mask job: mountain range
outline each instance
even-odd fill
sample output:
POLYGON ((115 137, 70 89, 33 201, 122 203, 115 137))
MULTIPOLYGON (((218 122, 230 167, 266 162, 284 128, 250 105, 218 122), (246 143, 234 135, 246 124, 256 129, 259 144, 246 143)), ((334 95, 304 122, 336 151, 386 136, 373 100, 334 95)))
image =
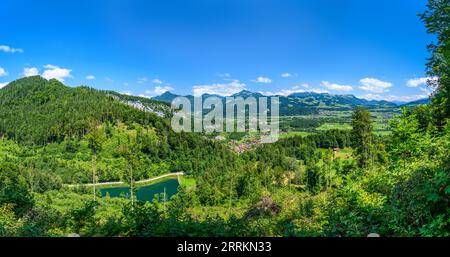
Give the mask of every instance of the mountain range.
MULTIPOLYGON (((359 98, 353 95, 348 94, 344 95, 335 95, 327 93, 302 92, 284 96, 278 95, 280 102, 280 115, 297 115, 316 114, 320 109, 345 110, 351 110, 358 106, 362 106, 370 109, 391 108, 398 108, 404 106, 413 106, 430 103, 430 99, 422 99, 407 103, 396 103, 384 100, 370 100, 359 98)), ((270 97, 257 92, 253 92, 246 90, 242 91, 231 96, 232 97, 243 97, 244 99, 248 97, 254 97, 257 99, 260 97, 270 97)), ((178 96, 179 96, 168 91, 160 95, 152 98, 154 100, 169 103, 178 96)), ((225 101, 225 97, 217 95, 204 94, 201 98, 205 98, 209 96, 217 96, 225 101)), ((186 95, 187 99, 194 99, 193 95, 186 95)))
MULTIPOLYGON (((83 124, 90 124, 89 118, 79 115, 89 113, 97 109, 96 115, 101 119, 107 119, 111 116, 121 116, 124 121, 129 118, 123 116, 122 111, 118 111, 115 103, 121 103, 148 113, 155 114, 162 118, 170 114, 170 103, 175 98, 179 96, 168 91, 151 99, 141 97, 124 95, 113 91, 102 91, 84 87, 70 88, 55 80, 48 81, 38 76, 16 80, 0 90, 0 109, 4 111, 0 116, 6 123, 0 123, 0 135, 13 128, 9 128, 11 123, 6 122, 10 119, 14 120, 18 117, 24 117, 22 123, 32 123, 42 120, 42 113, 54 113, 59 115, 47 121, 47 125, 52 124, 54 130, 62 126, 72 131, 68 134, 72 134, 83 124), (37 111, 32 115, 22 116, 27 110, 37 111), (78 116, 77 125, 67 122, 78 116)), ((341 111, 351 110, 358 106, 363 106, 370 109, 397 109, 403 106, 409 107, 429 103, 430 99, 422 99, 407 103, 397 104, 393 102, 361 99, 351 95, 335 95, 324 93, 303 92, 292 94, 288 96, 279 96, 280 102, 280 114, 284 116, 318 114, 322 111, 341 111)), ((266 96, 260 93, 244 90, 231 96, 234 97, 253 97, 257 98, 266 96)), ((23 137, 31 137, 33 132, 22 129, 23 137)), ((216 96, 225 101, 225 97, 217 95, 205 94, 201 97, 216 96)), ((39 132, 42 135, 47 133, 48 127, 39 132)), ((188 99, 194 99, 193 95, 187 95, 188 99)))

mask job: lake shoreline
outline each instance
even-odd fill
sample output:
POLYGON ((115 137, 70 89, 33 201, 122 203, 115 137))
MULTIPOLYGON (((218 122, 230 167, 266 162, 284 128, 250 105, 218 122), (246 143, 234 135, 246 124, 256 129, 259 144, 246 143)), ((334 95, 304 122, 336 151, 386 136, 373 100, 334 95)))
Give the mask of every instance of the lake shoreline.
MULTIPOLYGON (((175 173, 170 173, 151 178, 143 180, 137 181, 135 181, 135 186, 140 187, 147 186, 163 182, 169 180, 173 179, 177 179, 180 185, 181 183, 180 176, 186 175, 182 172, 177 172, 175 173)), ((107 182, 99 183, 95 184, 96 188, 100 189, 109 188, 118 188, 125 187, 129 186, 129 184, 125 182, 119 181, 115 182, 107 182)), ((91 183, 87 183, 89 184, 69 184, 63 185, 70 188, 85 187, 92 187, 95 185, 91 183)))

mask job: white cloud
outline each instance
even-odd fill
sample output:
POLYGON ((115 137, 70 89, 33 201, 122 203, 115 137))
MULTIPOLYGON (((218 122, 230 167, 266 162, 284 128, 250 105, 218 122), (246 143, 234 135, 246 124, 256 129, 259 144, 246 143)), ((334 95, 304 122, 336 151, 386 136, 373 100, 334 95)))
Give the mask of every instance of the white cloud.
POLYGON ((422 78, 417 78, 408 80, 407 82, 407 86, 410 87, 416 87, 420 86, 427 85, 429 81, 432 82, 434 82, 438 80, 438 77, 420 77, 422 78))
POLYGON ((34 67, 29 67, 31 68, 24 68, 23 73, 22 73, 24 77, 36 76, 40 74, 39 73, 38 69, 34 67))
POLYGON ((105 81, 110 82, 114 82, 114 80, 109 77, 105 77, 105 81))
POLYGON ((85 77, 87 78, 85 79, 90 80, 94 80, 97 78, 93 75, 89 75, 85 77))
MULTIPOLYGON (((58 66, 48 64, 44 66, 45 69, 41 76, 47 80, 52 79, 56 79, 62 82, 64 82, 65 78, 71 78, 72 76, 71 74, 72 70, 58 67, 58 66)), ((25 77, 35 76, 40 75, 38 69, 34 67, 27 67, 23 69, 22 75, 25 77)), ((92 76, 91 74, 90 76, 86 77, 86 79, 91 79, 88 77, 92 76)), ((92 78, 95 79, 95 77, 92 78)))
POLYGON ((217 83, 210 85, 197 85, 193 87, 195 97, 196 96, 200 96, 206 93, 209 94, 215 94, 223 96, 230 96, 236 93, 238 93, 246 88, 246 84, 242 83, 238 80, 234 80, 228 83, 217 83))
POLYGON ((6 83, 0 83, 0 89, 4 87, 10 83, 8 82, 4 82, 6 83))
POLYGON ((0 77, 5 76, 9 75, 8 74, 8 73, 4 68, 0 67, 0 77))
POLYGON ((320 85, 330 90, 341 91, 352 91, 353 89, 353 87, 349 85, 341 85, 333 83, 331 83, 327 81, 322 81, 320 85))
POLYGON ((368 100, 384 100, 384 97, 380 96, 382 95, 376 94, 369 94, 371 93, 364 95, 358 97, 368 100))
POLYGON ((307 90, 307 92, 320 93, 329 93, 329 91, 327 90, 323 90, 319 88, 312 88, 311 90, 307 90))
POLYGON ((231 76, 231 74, 229 73, 219 73, 218 76, 222 78, 230 78, 231 76))
POLYGON ((389 92, 389 88, 392 87, 392 83, 388 82, 386 82, 373 78, 363 78, 365 79, 361 79, 360 82, 363 85, 359 87, 359 88, 363 90, 368 91, 375 93, 380 93, 389 92))
POLYGON ((159 79, 156 78, 152 80, 152 83, 157 84, 161 84, 164 82, 159 79))
POLYGON ((282 72, 281 77, 285 78, 292 77, 294 76, 290 73, 283 73, 282 72))
POLYGON ((419 95, 400 96, 392 95, 382 96, 378 94, 365 94, 367 95, 359 96, 359 97, 364 99, 371 100, 376 100, 381 101, 379 100, 384 100, 393 102, 394 101, 405 102, 409 102, 421 99, 426 98, 429 96, 427 95, 423 95, 425 94, 419 95))
POLYGON ((43 72, 42 77, 48 80, 51 79, 56 79, 62 82, 64 82, 65 78, 71 78, 71 72, 72 70, 64 68, 61 68, 57 66, 48 64, 43 67, 47 69, 43 72))
POLYGON ((432 90, 428 89, 430 88, 420 87, 419 90, 429 96, 432 94, 432 90))
POLYGON ((45 69, 56 69, 60 67, 54 65, 48 64, 43 66, 45 69))
POLYGON ((0 52, 13 53, 23 53, 23 49, 17 48, 13 48, 9 46, 5 45, 0 45, 0 52))
POLYGON ((423 95, 419 95, 403 96, 398 96, 392 95, 388 96, 388 100, 390 101, 394 101, 409 102, 421 99, 427 98, 430 96, 426 95, 421 94, 423 95))
POLYGON ((144 84, 148 82, 148 78, 146 77, 142 77, 137 79, 137 83, 142 84, 144 84))
POLYGON ((283 96, 287 96, 296 93, 304 93, 308 92, 317 93, 329 93, 329 91, 318 88, 310 88, 308 84, 303 84, 299 86, 295 86, 289 89, 283 89, 277 92, 264 91, 260 91, 261 94, 269 96, 278 95, 283 96), (301 87, 305 88, 307 89, 302 89, 301 87))
POLYGON ((259 77, 255 80, 251 80, 254 82, 259 83, 271 83, 272 81, 270 78, 261 76, 259 77))
MULTIPOLYGON (((169 86, 156 86, 153 91, 154 94, 159 95, 160 95, 168 91, 174 90, 173 89, 173 88, 169 86)), ((147 94, 153 93, 150 91, 146 91, 147 94)))

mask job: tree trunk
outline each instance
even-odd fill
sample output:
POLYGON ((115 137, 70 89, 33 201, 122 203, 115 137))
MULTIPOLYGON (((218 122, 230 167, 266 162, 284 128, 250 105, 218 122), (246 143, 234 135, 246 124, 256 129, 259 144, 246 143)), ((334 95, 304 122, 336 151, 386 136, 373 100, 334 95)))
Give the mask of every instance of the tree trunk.
POLYGON ((95 203, 96 199, 96 153, 94 153, 93 156, 92 160, 93 164, 92 162, 93 172, 93 198, 95 203))

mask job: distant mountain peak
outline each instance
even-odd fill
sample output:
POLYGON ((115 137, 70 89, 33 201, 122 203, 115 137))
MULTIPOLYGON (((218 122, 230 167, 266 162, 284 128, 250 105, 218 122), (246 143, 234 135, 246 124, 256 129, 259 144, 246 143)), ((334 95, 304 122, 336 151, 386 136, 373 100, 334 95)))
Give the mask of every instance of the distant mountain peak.
POLYGON ((174 99, 180 95, 173 94, 172 92, 168 91, 167 91, 162 94, 158 96, 153 97, 152 99, 158 101, 162 102, 171 103, 173 100, 174 99))
POLYGON ((248 90, 243 90, 239 92, 232 95, 232 97, 238 97, 236 96, 245 97, 251 97, 249 96, 258 97, 263 97, 264 95, 260 93, 256 92, 253 92, 248 90))
POLYGON ((175 94, 173 94, 173 93, 169 91, 165 91, 164 93, 159 96, 175 96, 175 94))
POLYGON ((246 89, 243 90, 236 94, 252 94, 254 93, 248 90, 244 90, 246 89))

